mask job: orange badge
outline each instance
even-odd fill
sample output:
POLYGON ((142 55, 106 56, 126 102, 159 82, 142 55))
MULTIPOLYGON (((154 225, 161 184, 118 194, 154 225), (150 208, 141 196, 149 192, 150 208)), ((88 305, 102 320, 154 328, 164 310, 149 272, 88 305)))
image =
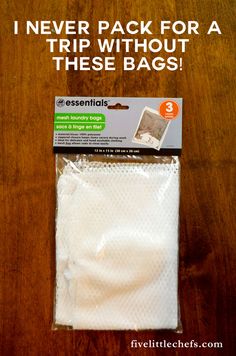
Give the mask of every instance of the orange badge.
POLYGON ((162 102, 159 109, 161 116, 168 120, 175 119, 177 116, 179 112, 179 108, 178 104, 175 101, 169 100, 162 102))

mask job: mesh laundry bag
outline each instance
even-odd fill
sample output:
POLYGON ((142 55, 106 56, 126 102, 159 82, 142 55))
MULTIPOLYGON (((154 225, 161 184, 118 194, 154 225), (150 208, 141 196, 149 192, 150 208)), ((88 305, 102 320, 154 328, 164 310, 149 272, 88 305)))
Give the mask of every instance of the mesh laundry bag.
POLYGON ((55 324, 69 326, 75 329, 176 329, 178 325, 178 227, 179 205, 179 158, 171 158, 166 163, 164 158, 159 158, 159 163, 143 163, 143 161, 96 161, 79 156, 73 160, 67 160, 59 175, 57 186, 56 256, 56 283, 55 324))

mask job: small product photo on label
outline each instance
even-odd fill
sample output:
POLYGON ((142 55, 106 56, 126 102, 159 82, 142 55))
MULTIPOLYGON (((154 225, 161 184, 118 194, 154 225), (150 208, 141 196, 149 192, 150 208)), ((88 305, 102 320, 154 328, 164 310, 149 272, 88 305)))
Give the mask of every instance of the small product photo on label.
POLYGON ((159 112, 149 107, 145 107, 142 113, 135 133, 133 138, 133 142, 145 145, 155 149, 160 150, 169 126, 170 125, 170 121, 162 117, 159 112))

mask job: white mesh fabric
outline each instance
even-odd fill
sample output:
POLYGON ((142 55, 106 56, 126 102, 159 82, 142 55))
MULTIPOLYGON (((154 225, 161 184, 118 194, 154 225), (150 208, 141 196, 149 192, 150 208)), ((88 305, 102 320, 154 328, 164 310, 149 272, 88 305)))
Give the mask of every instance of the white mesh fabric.
POLYGON ((69 325, 77 329, 175 329, 178 324, 177 300, 178 240, 179 176, 179 162, 168 164, 120 163, 101 163, 92 162, 68 163, 58 181, 58 207, 56 241, 57 274, 55 320, 56 324, 69 325))

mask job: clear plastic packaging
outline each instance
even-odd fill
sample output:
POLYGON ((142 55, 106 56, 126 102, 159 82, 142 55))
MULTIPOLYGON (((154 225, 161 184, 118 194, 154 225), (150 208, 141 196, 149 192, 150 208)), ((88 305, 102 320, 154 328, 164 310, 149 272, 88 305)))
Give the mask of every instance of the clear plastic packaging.
POLYGON ((180 165, 178 157, 163 156, 64 155, 59 153, 56 157, 57 183, 56 253, 56 278, 54 320, 54 327, 64 327, 76 329, 115 330, 169 329, 180 332, 180 324, 178 302, 178 258, 179 234, 178 223, 179 219, 180 165))

